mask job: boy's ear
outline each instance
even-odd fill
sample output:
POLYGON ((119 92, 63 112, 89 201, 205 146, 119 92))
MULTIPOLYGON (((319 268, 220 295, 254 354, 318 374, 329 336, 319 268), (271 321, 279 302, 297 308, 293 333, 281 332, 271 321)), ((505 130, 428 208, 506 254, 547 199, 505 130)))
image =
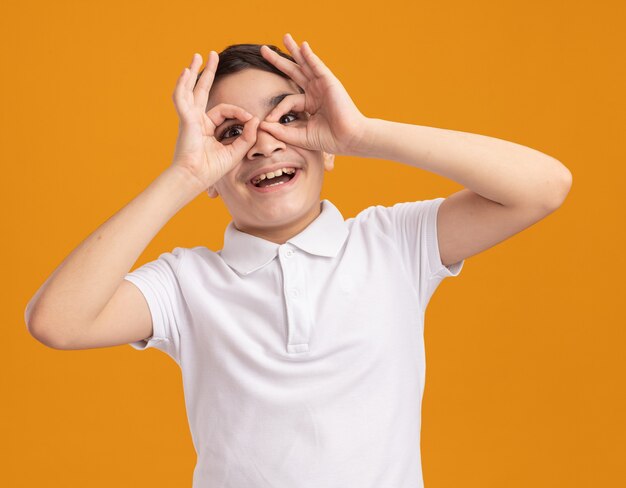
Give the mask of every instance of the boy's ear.
POLYGON ((327 171, 331 171, 334 167, 334 161, 335 155, 333 154, 327 153, 323 151, 324 162, 324 166, 326 170, 327 171))
POLYGON ((219 194, 216 189, 214 185, 208 186, 207 193, 210 198, 216 198, 219 194))

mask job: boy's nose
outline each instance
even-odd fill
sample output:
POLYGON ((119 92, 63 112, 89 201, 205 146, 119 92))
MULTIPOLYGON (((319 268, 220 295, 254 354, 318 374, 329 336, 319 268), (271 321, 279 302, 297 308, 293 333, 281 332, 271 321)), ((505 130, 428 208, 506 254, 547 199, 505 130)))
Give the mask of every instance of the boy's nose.
POLYGON ((257 133, 257 137, 255 142, 246 155, 248 159, 253 159, 260 156, 263 157, 269 157, 278 150, 283 150, 286 148, 286 144, 282 141, 276 138, 268 132, 258 128, 257 133))

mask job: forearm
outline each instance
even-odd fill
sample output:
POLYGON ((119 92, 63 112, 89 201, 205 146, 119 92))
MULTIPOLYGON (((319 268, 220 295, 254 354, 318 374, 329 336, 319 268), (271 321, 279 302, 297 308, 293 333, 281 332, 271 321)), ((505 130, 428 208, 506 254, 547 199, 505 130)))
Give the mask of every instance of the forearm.
POLYGON ((64 330, 72 330, 90 323, 96 318, 114 294, 126 274, 159 230, 184 206, 198 195, 191 182, 181 170, 170 167, 153 180, 146 189, 100 226, 72 251, 43 284, 28 304, 25 315, 30 333, 42 332, 48 335, 62 335, 64 330))
POLYGON ((385 159, 400 162, 435 173, 453 180, 487 199, 506 205, 525 205, 529 204, 552 205, 560 204, 569 190, 571 174, 567 168, 554 158, 531 148, 515 143, 482 135, 445 129, 394 122, 378 119, 367 119, 367 134, 359 150, 359 156, 385 159))

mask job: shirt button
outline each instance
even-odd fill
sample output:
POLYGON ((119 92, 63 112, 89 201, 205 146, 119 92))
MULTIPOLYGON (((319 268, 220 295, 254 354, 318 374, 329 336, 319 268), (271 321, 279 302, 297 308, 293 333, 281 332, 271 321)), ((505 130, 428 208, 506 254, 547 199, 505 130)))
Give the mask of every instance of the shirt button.
POLYGON ((292 249, 288 249, 285 253, 286 258, 287 257, 289 257, 293 256, 294 252, 292 249))
POLYGON ((292 289, 290 293, 292 298, 297 298, 299 295, 299 290, 297 289, 292 289))

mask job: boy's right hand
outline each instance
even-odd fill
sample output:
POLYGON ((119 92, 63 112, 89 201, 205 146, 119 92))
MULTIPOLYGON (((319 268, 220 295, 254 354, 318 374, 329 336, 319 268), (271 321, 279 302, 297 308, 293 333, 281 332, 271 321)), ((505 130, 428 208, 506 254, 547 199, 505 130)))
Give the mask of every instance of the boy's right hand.
POLYGON ((197 180, 201 192, 217 182, 241 160, 256 141, 256 130, 260 121, 240 107, 234 105, 222 103, 205 112, 219 58, 215 51, 211 51, 203 72, 194 89, 194 85, 202 62, 202 56, 195 53, 190 68, 186 68, 180 76, 173 94, 173 99, 179 119, 179 131, 172 166, 180 167, 197 180), (228 145, 221 144, 215 136, 215 129, 227 118, 235 118, 244 124, 243 133, 228 145))

